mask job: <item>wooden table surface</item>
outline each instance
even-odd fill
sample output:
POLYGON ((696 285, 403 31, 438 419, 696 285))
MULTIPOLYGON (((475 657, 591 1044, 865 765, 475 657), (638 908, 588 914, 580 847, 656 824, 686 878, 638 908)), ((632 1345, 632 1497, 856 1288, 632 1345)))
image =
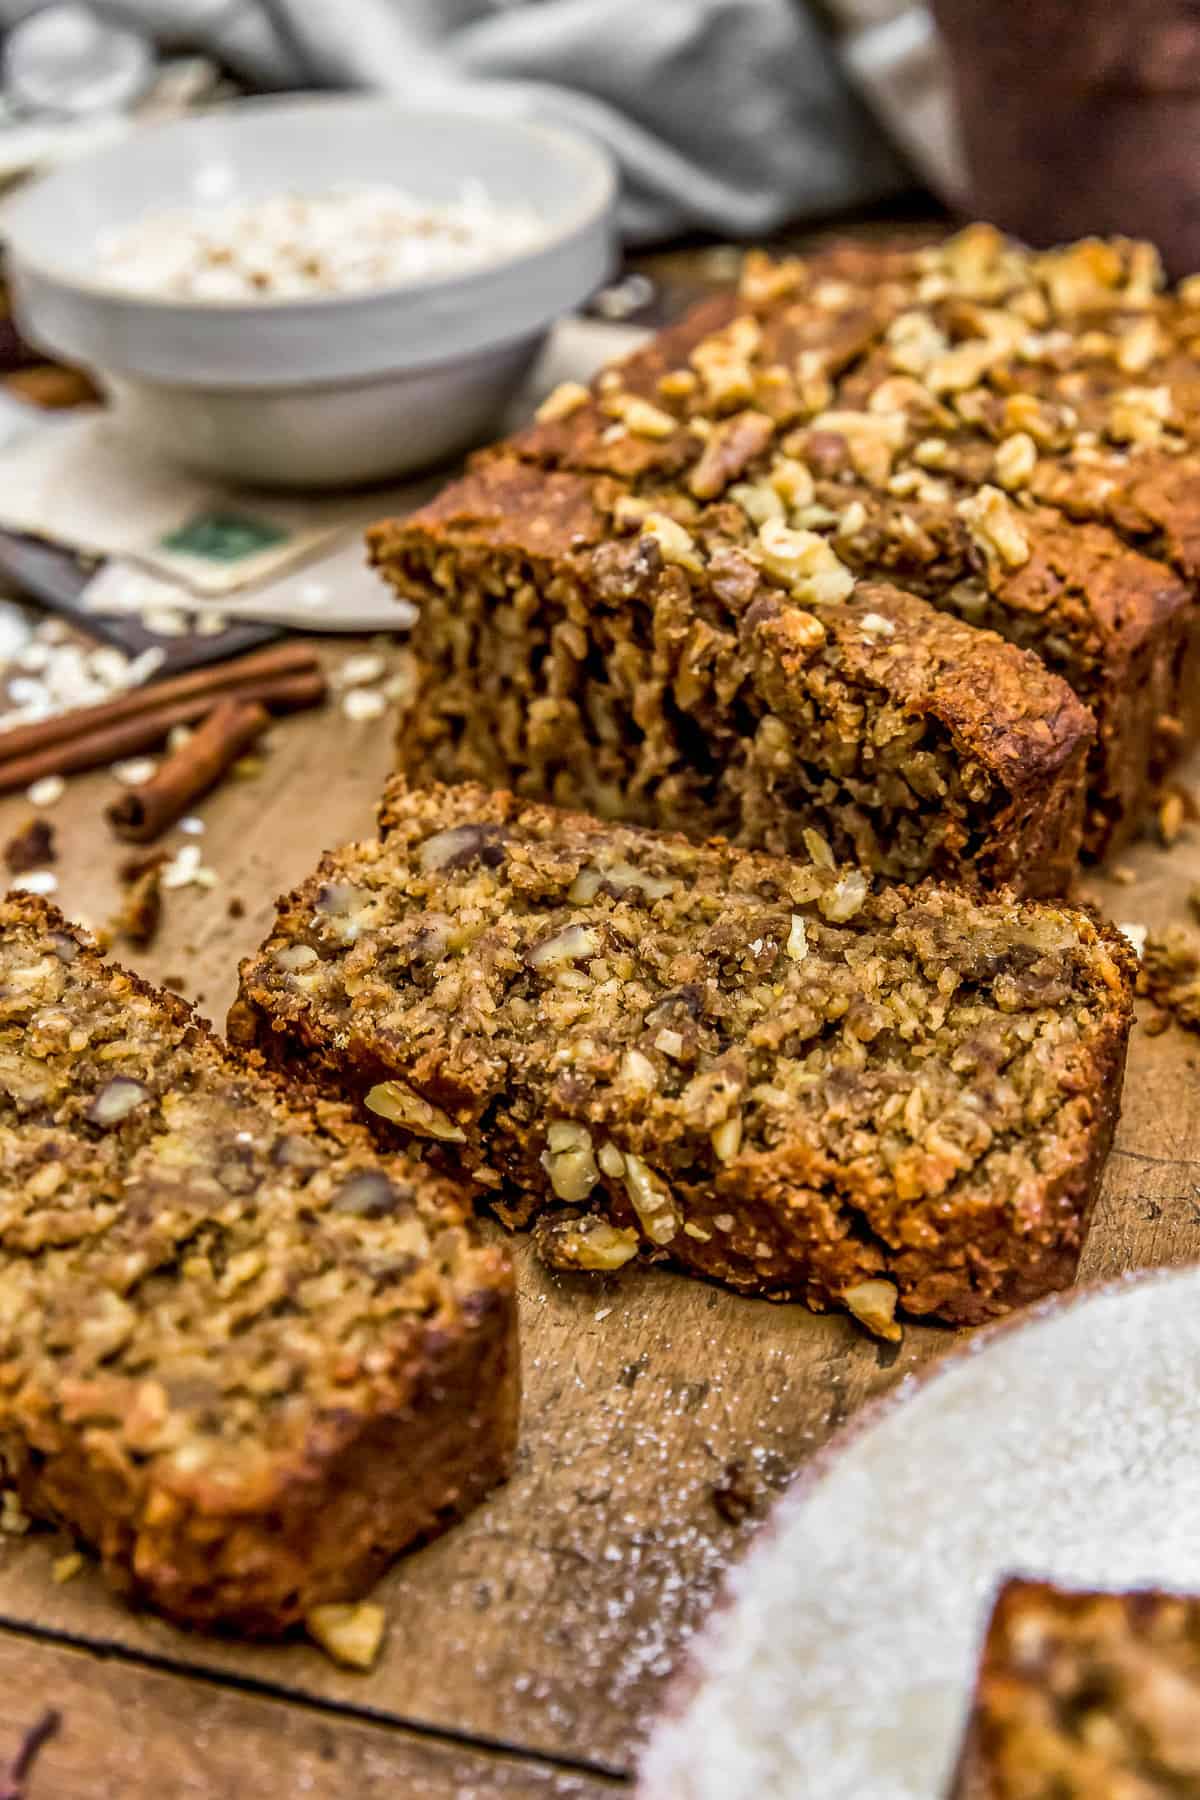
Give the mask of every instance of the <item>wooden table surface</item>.
MULTIPOLYGON (((390 1621, 384 1654, 371 1674, 342 1672, 304 1642, 266 1649, 183 1632, 113 1601, 92 1567, 57 1585, 50 1567, 67 1546, 51 1532, 0 1539, 0 1764, 46 1703, 62 1710, 62 1730, 40 1753, 28 1800, 164 1800, 177 1796, 348 1796, 601 1795, 624 1785, 685 1643, 776 1492, 859 1407, 960 1342, 960 1333, 910 1326, 897 1348, 873 1342, 846 1318, 757 1302, 656 1270, 598 1278, 548 1275, 516 1241, 526 1391, 519 1458, 513 1479, 451 1534, 398 1563, 377 1589, 390 1621)), ((234 989, 237 960, 264 935, 275 895, 306 873, 323 847, 366 831, 389 759, 390 721, 351 724, 334 708, 275 725, 263 775, 226 786, 203 805, 203 854, 220 883, 168 893, 162 930, 151 950, 125 958, 152 979, 179 981, 204 1014, 220 1023, 234 989)), ((1156 1038, 1135 1030, 1123 1116, 1081 1278, 1200 1256, 1200 1110, 1195 1106, 1200 1040, 1173 1029, 1156 1038)), ((59 839, 59 898, 67 913, 101 925, 116 907, 119 852, 101 822, 112 776, 77 777, 51 815, 59 839)), ((1200 876, 1200 825, 1190 825, 1170 852, 1146 841, 1123 859, 1138 877, 1131 886, 1089 876, 1085 889, 1117 919, 1152 924, 1184 916, 1186 891, 1200 876)), ((0 842, 25 822, 29 805, 18 796, 0 802, 0 842)), ((359 645, 326 648, 333 666, 359 645)))

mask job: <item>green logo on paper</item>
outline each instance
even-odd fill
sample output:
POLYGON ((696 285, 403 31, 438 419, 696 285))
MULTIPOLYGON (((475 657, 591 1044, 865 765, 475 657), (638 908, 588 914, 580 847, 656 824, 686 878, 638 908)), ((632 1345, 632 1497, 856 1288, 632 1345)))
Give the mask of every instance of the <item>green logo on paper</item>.
POLYGON ((198 515, 160 540, 160 548, 214 562, 233 563, 287 541, 290 535, 288 530, 261 520, 234 513, 207 512, 198 515))

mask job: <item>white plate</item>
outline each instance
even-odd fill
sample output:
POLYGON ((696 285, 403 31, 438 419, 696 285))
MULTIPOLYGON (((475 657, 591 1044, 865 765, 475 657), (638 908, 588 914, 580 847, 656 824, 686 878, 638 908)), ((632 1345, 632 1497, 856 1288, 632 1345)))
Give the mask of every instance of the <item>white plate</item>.
POLYGON ((1121 1588, 1150 1585, 1200 1592, 1200 1269, 1144 1277, 1045 1307, 1014 1324, 983 1334, 925 1378, 915 1377, 830 1447, 815 1471, 785 1498, 747 1559, 731 1576, 725 1602, 696 1643, 690 1667, 643 1760, 642 1793, 657 1800, 795 1800, 939 1800, 953 1768, 972 1685, 979 1642, 997 1584, 1009 1572, 1045 1575, 1066 1584, 1121 1588))

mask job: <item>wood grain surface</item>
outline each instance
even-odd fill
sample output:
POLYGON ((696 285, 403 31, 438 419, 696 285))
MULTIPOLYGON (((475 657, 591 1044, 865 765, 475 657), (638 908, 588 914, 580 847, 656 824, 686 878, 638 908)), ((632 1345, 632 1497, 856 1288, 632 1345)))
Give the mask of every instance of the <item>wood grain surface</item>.
MULTIPOLYGON (((517 1243, 526 1386, 520 1459, 513 1480, 457 1530, 397 1565, 378 1588, 390 1622, 385 1654, 368 1676, 339 1671, 306 1643, 254 1648, 183 1632, 113 1602, 90 1566, 63 1586, 50 1580, 50 1565, 65 1545, 50 1532, 0 1540, 0 1621, 12 1631, 34 1631, 210 1678, 197 1692, 197 1718, 220 1696, 214 1677, 345 1713, 346 1757, 377 1755, 365 1718, 548 1757, 597 1777, 627 1773, 682 1647, 772 1496, 859 1407, 956 1341, 950 1331, 909 1326, 897 1351, 873 1342, 847 1320, 746 1300, 685 1278, 648 1270, 599 1279, 547 1275, 517 1243)), ((216 888, 171 891, 157 944, 130 960, 151 978, 175 980, 218 1023, 234 990, 237 959, 262 937, 275 893, 304 874, 324 846, 369 828, 374 796, 388 764, 388 722, 352 725, 333 709, 277 724, 261 777, 227 785, 204 805, 203 858, 220 876, 216 888)), ((1084 1268, 1087 1279, 1200 1255, 1200 1123, 1195 1106, 1200 1040, 1174 1030, 1155 1038, 1135 1031, 1124 1113, 1084 1268)), ((111 776, 77 779, 51 814, 59 840, 60 898, 66 911, 100 925, 115 906, 118 850, 101 826, 111 776)), ((1119 919, 1151 924, 1184 913, 1187 888, 1200 876, 1200 827, 1191 827, 1169 853, 1147 841, 1125 858, 1139 878, 1130 886, 1091 876, 1085 891, 1119 919)), ((107 1705, 146 1682, 139 1732, 167 1730, 166 1676, 100 1662, 107 1705)), ((452 1759, 411 1776, 413 1792, 510 1792, 501 1763, 459 1773, 452 1759)), ((152 1765, 139 1763, 121 1788, 129 1796, 191 1790, 154 1785, 152 1765)), ((307 1711, 286 1742, 301 1767, 317 1727, 307 1711)), ((245 1695, 228 1700, 248 1744, 263 1727, 245 1695)), ((19 797, 0 804, 0 838, 20 827, 30 809, 19 797)), ((257 1793, 298 1791, 265 1774, 257 1793)), ((385 1755, 418 1755, 392 1734, 385 1755)))

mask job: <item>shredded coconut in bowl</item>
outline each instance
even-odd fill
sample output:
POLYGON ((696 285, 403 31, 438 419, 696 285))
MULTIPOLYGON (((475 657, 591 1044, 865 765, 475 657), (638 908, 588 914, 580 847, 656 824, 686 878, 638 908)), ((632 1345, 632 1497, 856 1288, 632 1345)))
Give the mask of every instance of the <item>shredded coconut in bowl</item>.
POLYGON ((530 249, 545 240, 545 226, 531 207, 502 207, 491 200, 482 182, 465 183, 456 202, 432 205, 389 185, 341 185, 313 194, 285 194, 227 205, 153 213, 106 236, 98 244, 97 272, 108 285, 130 292, 190 301, 266 301, 364 292, 455 273, 530 249))

